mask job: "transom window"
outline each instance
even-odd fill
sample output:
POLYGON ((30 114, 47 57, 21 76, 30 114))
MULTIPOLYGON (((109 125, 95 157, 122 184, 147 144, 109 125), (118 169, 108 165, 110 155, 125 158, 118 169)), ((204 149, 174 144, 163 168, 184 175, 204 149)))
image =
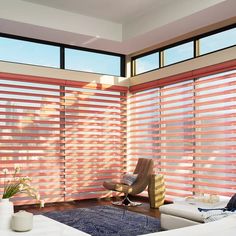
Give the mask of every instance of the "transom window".
POLYGON ((56 43, 49 42, 33 39, 24 38, 17 36, 7 36, 1 33, 0 38, 0 60, 10 62, 28 64, 33 65, 50 67, 55 68, 66 69, 111 75, 118 76, 125 76, 125 56, 121 54, 81 48, 76 47, 72 47, 68 45, 63 45, 56 43))
POLYGON ((145 54, 137 55, 131 58, 132 63, 132 76, 139 75, 139 74, 154 70, 177 63, 210 53, 230 47, 236 46, 236 28, 234 24, 232 26, 222 29, 200 36, 198 36, 192 39, 188 39, 187 38, 188 42, 180 42, 173 45, 168 45, 162 48, 159 48, 149 52, 145 52, 145 54), (158 53, 155 52, 158 51, 158 53))
POLYGON ((28 64, 58 68, 60 67, 60 48, 57 46, 48 45, 44 44, 26 41, 15 39, 0 37, 0 60, 12 62, 28 64))

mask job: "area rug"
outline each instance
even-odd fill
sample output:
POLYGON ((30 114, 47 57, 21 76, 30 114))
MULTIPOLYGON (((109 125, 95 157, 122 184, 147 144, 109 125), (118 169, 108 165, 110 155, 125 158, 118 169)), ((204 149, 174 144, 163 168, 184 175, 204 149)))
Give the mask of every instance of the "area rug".
POLYGON ((160 231, 160 222, 157 218, 151 217, 137 213, 131 212, 125 209, 118 208, 111 206, 97 206, 90 208, 79 208, 71 210, 61 211, 56 211, 44 213, 43 215, 70 226, 87 233, 93 236, 133 236, 156 232, 160 231))

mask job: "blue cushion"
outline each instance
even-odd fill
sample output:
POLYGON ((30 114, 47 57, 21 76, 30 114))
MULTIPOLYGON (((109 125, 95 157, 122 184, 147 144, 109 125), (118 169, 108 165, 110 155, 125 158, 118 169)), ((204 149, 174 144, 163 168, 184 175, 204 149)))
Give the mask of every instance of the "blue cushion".
POLYGON ((138 174, 132 174, 128 173, 124 175, 121 181, 122 184, 125 184, 130 186, 136 181, 138 174))

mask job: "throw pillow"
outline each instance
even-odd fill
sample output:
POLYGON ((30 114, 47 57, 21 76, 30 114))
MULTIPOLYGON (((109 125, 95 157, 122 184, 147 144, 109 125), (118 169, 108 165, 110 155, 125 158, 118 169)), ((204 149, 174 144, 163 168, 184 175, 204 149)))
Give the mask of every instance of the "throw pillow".
POLYGON ((234 194, 231 198, 226 207, 227 210, 230 211, 235 211, 236 209, 236 194, 234 194))
POLYGON ((138 176, 138 174, 132 174, 128 173, 124 175, 121 181, 122 184, 125 184, 131 186, 136 180, 138 176))

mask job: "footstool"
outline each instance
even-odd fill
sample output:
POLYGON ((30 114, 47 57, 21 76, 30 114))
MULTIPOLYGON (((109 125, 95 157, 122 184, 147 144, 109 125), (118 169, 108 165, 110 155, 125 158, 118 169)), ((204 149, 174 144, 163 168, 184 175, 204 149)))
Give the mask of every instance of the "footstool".
POLYGON ((203 208, 222 208, 226 206, 227 202, 223 201, 220 202, 216 204, 194 203, 190 203, 186 201, 179 201, 172 204, 170 204, 164 205, 159 208, 161 215, 160 219, 161 221, 161 226, 162 228, 167 230, 179 228, 184 227, 191 226, 199 224, 204 223, 201 212, 198 211, 198 207, 203 208))

